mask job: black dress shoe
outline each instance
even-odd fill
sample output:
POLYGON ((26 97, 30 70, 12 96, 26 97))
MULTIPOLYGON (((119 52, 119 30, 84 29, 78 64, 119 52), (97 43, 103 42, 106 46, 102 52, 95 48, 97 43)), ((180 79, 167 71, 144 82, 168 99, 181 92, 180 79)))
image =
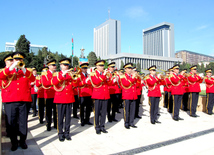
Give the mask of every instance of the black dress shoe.
POLYGON ((130 127, 129 126, 125 126, 126 129, 130 129, 130 127))
POLYGON ((155 121, 151 121, 151 124, 155 124, 155 121))
POLYGON ((138 116, 134 117, 137 118, 141 119, 143 117, 138 116))
POLYGON ((107 133, 109 132, 104 129, 102 129, 101 132, 106 133, 107 133))
POLYGON ((83 122, 82 121, 81 126, 84 126, 86 124, 83 122))
POLYGON ((85 123, 87 124, 90 125, 94 125, 90 122, 85 123))
POLYGON ((101 134, 101 131, 100 130, 96 130, 96 134, 101 134))
POLYGON ((162 123, 160 121, 156 120, 155 119, 155 123, 162 123))
POLYGON ((212 113, 207 113, 208 115, 212 115, 212 113))
POLYGON ((42 120, 40 120, 40 124, 43 124, 45 122, 42 120))
POLYGON ((51 127, 49 126, 47 126, 47 131, 51 131, 51 127))
POLYGON ((129 127, 136 128, 137 128, 137 126, 133 125, 132 125, 129 127))
POLYGON ((178 120, 185 120, 182 118, 178 117, 178 120))
POLYGON ((36 117, 36 114, 33 114, 32 117, 36 117))
POLYGON ((79 119, 79 117, 77 116, 73 116, 73 118, 79 119))
POLYGON ((24 142, 25 143, 20 143, 20 147, 23 149, 27 149, 28 147, 26 143, 24 142))
POLYGON ((158 112, 157 116, 161 116, 158 112))
POLYGON ((71 141, 71 137, 70 136, 66 136, 65 138, 66 140, 71 141))
POLYGON ((65 137, 63 136, 59 136, 59 141, 63 142, 65 139, 65 137))
POLYGON ((180 120, 177 118, 173 118, 173 120, 178 121, 180 120))
POLYGON ((12 144, 11 151, 13 151, 17 150, 18 146, 18 144, 12 144))
POLYGON ((200 117, 198 115, 194 114, 189 116, 193 117, 200 117))
POLYGON ((111 119, 113 120, 112 121, 117 122, 119 121, 115 119, 111 119))

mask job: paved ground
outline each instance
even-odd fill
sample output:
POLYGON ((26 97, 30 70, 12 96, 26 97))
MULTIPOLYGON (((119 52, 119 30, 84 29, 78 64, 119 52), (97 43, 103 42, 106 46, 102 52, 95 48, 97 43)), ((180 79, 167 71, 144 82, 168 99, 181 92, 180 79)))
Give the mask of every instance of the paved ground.
MULTIPOLYGON (((180 116, 186 120, 177 122, 172 120, 171 115, 167 112, 165 108, 160 108, 160 113, 161 115, 159 119, 162 123, 161 124, 151 125, 149 117, 149 107, 146 103, 140 106, 140 113, 143 119, 136 119, 135 122, 138 128, 124 129, 124 121, 122 117, 122 109, 120 109, 121 113, 116 116, 119 122, 110 123, 106 122, 106 129, 110 133, 98 135, 95 132, 94 127, 87 125, 81 128, 79 120, 72 118, 71 124, 71 131, 72 141, 59 142, 56 129, 52 129, 51 132, 46 131, 45 125, 39 124, 38 117, 33 117, 29 114, 29 120, 28 124, 29 130, 27 142, 29 148, 23 151, 20 147, 16 152, 11 152, 9 139, 3 135, 2 141, 3 155, 12 155, 27 154, 38 155, 45 154, 49 155, 84 154, 82 155, 89 154, 93 155, 108 154, 173 154, 189 154, 187 155, 196 154, 214 154, 214 115, 208 115, 202 112, 198 112, 199 118, 192 118, 185 111, 180 111, 180 116)), ((93 122, 93 113, 91 116, 91 122, 93 122)))

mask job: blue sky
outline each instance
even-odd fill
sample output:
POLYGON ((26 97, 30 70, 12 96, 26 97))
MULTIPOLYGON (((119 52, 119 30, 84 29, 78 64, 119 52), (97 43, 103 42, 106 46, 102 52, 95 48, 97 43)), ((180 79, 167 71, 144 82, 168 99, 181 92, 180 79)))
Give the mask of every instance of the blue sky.
POLYGON ((18 39, 21 34, 25 34, 27 39, 33 44, 43 45, 47 45, 52 52, 57 52, 70 56, 71 54, 71 39, 73 33, 74 43, 74 55, 80 56, 80 50, 82 46, 85 50, 85 56, 87 56, 90 51, 93 51, 93 29, 108 19, 108 9, 110 9, 110 17, 121 21, 121 52, 129 52, 129 45, 130 47, 130 53, 143 53, 142 36, 142 30, 149 27, 165 21, 166 22, 173 23, 175 28, 175 51, 182 50, 183 49, 214 56, 214 8, 213 10, 214 0, 140 0, 58 0, 0 0, 0 17, 1 21, 0 28, 0 51, 5 51, 5 42, 12 42, 18 39))

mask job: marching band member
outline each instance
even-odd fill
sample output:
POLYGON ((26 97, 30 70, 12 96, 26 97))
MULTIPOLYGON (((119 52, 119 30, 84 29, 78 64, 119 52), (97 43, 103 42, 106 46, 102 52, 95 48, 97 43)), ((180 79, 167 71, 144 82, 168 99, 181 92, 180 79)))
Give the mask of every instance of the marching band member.
POLYGON ((212 69, 210 68, 206 70, 205 69, 206 75, 207 76, 203 79, 205 79, 206 87, 207 100, 206 103, 206 110, 207 114, 211 115, 213 114, 212 110, 213 112, 214 98, 214 78, 212 76, 212 69))
MULTIPOLYGON (((44 114, 45 103, 44 92, 44 88, 43 88, 41 76, 37 76, 36 79, 36 86, 38 90, 37 94, 38 102, 37 101, 38 105, 38 115, 40 124, 43 124, 44 114)), ((45 74, 48 70, 48 67, 43 67, 41 74, 43 75, 44 72, 45 74)))
POLYGON ((137 78, 136 87, 137 93, 137 97, 138 97, 136 101, 135 114, 135 118, 137 118, 141 119, 142 117, 139 116, 139 109, 141 97, 142 92, 142 88, 143 84, 141 84, 141 78, 139 74, 139 71, 136 70, 136 66, 135 69, 133 69, 136 73, 138 75, 137 78))
MULTIPOLYGON (((9 68, 13 63, 13 61, 12 54, 7 54, 3 59, 3 60, 5 63, 5 68, 9 68)), ((3 98, 4 93, 5 89, 4 84, 8 81, 4 80, 5 81, 0 80, 1 97, 3 98)), ((7 135, 5 136, 10 137, 9 127, 8 120, 6 112, 5 113, 5 119, 6 131, 7 135)), ((6 106, 4 105, 7 103, 3 103, 4 107, 4 110, 6 106)), ((0 70, 0 71, 1 72, 3 69, 0 70)))
MULTIPOLYGON (((78 115, 77 117, 77 112, 79 105, 78 89, 78 87, 77 80, 73 80, 73 90, 74 94, 75 102, 74 101, 72 108, 73 106, 73 118, 79 119, 78 115)), ((74 69, 72 65, 70 68, 70 72, 71 70, 72 74, 75 74, 77 72, 74 72, 74 69)))
POLYGON ((173 115, 172 113, 173 120, 177 121, 179 120, 183 120, 183 118, 180 118, 179 115, 179 110, 181 106, 181 102, 183 95, 183 85, 182 81, 184 77, 184 75, 183 77, 184 71, 181 72, 181 74, 178 74, 179 72, 180 65, 177 64, 172 67, 173 71, 173 75, 172 73, 169 77, 170 82, 171 80, 172 85, 171 94, 173 97, 173 115))
POLYGON ((189 74, 188 75, 189 90, 190 94, 190 116, 193 117, 198 117, 200 116, 196 115, 196 110, 198 102, 199 92, 201 92, 200 85, 201 82, 202 84, 203 78, 196 74, 197 72, 197 65, 194 65, 190 67, 190 71, 191 70, 189 74))
POLYGON ((105 70, 104 72, 104 66, 105 60, 100 60, 95 63, 97 69, 96 70, 92 75, 91 73, 91 80, 90 78, 93 87, 92 98, 93 99, 95 99, 95 109, 94 113, 95 113, 94 121, 95 129, 97 134, 101 134, 101 132, 106 133, 108 133, 105 128, 105 123, 107 108, 108 99, 110 98, 109 92, 108 88, 109 76, 107 76, 107 71, 105 70))
POLYGON ((53 75, 53 74, 56 70, 56 60, 54 59, 52 60, 51 60, 47 63, 48 69, 49 67, 48 71, 43 73, 41 78, 43 87, 44 89, 44 96, 46 100, 46 123, 47 131, 51 131, 52 116, 52 112, 53 113, 54 127, 55 128, 57 128, 57 123, 56 108, 56 104, 54 103, 53 102, 55 94, 55 90, 54 90, 52 81, 53 75), (53 109, 53 112, 52 111, 53 109))
POLYGON ((136 88, 137 76, 135 72, 133 72, 132 67, 133 69, 133 65, 132 63, 128 63, 123 66, 123 69, 124 67, 126 73, 122 76, 120 78, 121 81, 120 81, 122 88, 122 98, 124 101, 124 125, 126 129, 130 129, 130 126, 134 128, 136 128, 138 127, 134 125, 135 109, 137 97, 137 92, 136 88))
MULTIPOLYGON (((184 92, 182 100, 182 108, 184 111, 188 111, 188 106, 189 92, 189 88, 188 83, 187 76, 184 76, 183 81, 182 79, 183 85, 183 90, 184 92)), ((186 74, 187 73, 187 69, 183 69, 184 74, 186 74)))
MULTIPOLYGON (((30 82, 31 93, 32 101, 32 106, 30 104, 29 110, 28 108, 28 113, 31 107, 32 107, 33 112, 32 118, 33 117, 35 117, 37 113, 36 105, 37 99, 37 93, 35 89, 36 81, 36 79, 34 82, 30 82)), ((36 68, 32 68, 32 71, 33 75, 35 78, 35 80, 37 76, 37 72, 36 68)))
MULTIPOLYGON (((172 113, 173 107, 173 100, 171 92, 172 88, 172 84, 170 80, 169 81, 169 77, 168 78, 167 76, 166 81, 168 88, 168 105, 167 109, 169 113, 172 113)), ((169 68, 169 76, 172 75, 173 73, 173 69, 171 68, 173 67, 169 68)))
POLYGON ((118 72, 118 82, 119 80, 118 84, 119 82, 118 87, 120 86, 120 93, 118 94, 119 96, 119 103, 117 113, 121 113, 119 110, 119 108, 123 108, 123 104, 122 93, 122 88, 120 82, 120 76, 123 75, 124 75, 124 69, 120 69, 118 72))
POLYGON ((59 141, 64 141, 65 139, 70 140, 71 140, 70 133, 70 129, 71 113, 72 103, 75 102, 73 89, 72 84, 72 77, 70 73, 69 66, 70 62, 71 64, 71 59, 67 58, 65 58, 59 61, 61 70, 60 72, 56 72, 54 73, 54 77, 51 81, 53 84, 55 91, 54 103, 56 104, 57 110, 57 127, 59 139, 59 141), (65 125, 63 122, 65 116, 65 125), (64 133, 63 130, 63 123, 64 125, 64 133))
POLYGON ((110 62, 112 63, 108 64, 108 68, 110 73, 111 73, 110 76, 110 82, 109 80, 110 84, 109 87, 110 99, 108 100, 107 113, 108 122, 112 122, 113 121, 117 122, 116 118, 115 120, 115 115, 118 109, 119 97, 120 90, 118 86, 118 77, 116 73, 114 72, 115 68, 115 62, 110 62))
POLYGON ((11 149, 13 151, 17 150, 18 146, 18 142, 17 138, 18 134, 20 135, 20 139, 19 143, 22 149, 27 149, 28 147, 26 143, 27 133, 27 117, 28 119, 27 110, 27 104, 29 104, 32 102, 29 84, 29 81, 34 82, 35 78, 30 71, 26 69, 23 60, 25 56, 25 54, 21 52, 15 52, 12 54, 13 60, 13 64, 9 67, 4 69, 0 74, 0 80, 4 80, 4 90, 2 96, 2 102, 5 103, 5 111, 7 115, 10 131, 10 138, 12 146, 11 149))
POLYGON ((163 104, 164 108, 167 108, 168 106, 168 90, 169 88, 168 87, 167 80, 169 76, 169 71, 165 71, 164 84, 164 106, 163 104))
POLYGON ((149 72, 150 70, 150 75, 146 76, 145 78, 145 82, 148 88, 148 93, 150 108, 150 119, 152 124, 158 123, 162 123, 157 120, 158 119, 158 115, 159 103, 161 95, 160 85, 163 84, 162 79, 158 78, 156 75, 156 66, 154 65, 148 68, 149 72))
POLYGON ((82 126, 86 125, 84 124, 93 125, 90 121, 90 117, 92 104, 92 98, 91 100, 92 92, 92 86, 90 80, 90 78, 87 72, 87 70, 89 65, 88 63, 84 63, 80 65, 81 69, 80 77, 77 79, 78 83, 79 92, 80 102, 80 116, 81 126, 82 126))

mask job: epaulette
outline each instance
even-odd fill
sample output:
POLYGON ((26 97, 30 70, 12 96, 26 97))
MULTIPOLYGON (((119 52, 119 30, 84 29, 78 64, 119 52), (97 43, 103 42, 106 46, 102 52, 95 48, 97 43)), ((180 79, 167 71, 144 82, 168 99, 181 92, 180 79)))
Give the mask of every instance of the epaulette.
POLYGON ((90 76, 94 76, 95 72, 90 72, 90 76))
POLYGON ((58 72, 54 72, 53 75, 53 76, 57 76, 58 74, 58 72))
POLYGON ((125 75, 123 74, 124 75, 120 75, 120 79, 125 78, 125 75))
POLYGON ((39 76, 40 75, 36 76, 36 80, 40 80, 42 78, 39 76))
POLYGON ((150 78, 149 75, 146 75, 144 78, 144 80, 146 80, 150 78))
POLYGON ((25 68, 29 71, 32 72, 34 70, 31 68, 25 68))
POLYGON ((42 75, 47 75, 47 71, 45 71, 40 74, 42 75))
POLYGON ((174 74, 171 74, 170 73, 169 78, 174 77, 174 74))

